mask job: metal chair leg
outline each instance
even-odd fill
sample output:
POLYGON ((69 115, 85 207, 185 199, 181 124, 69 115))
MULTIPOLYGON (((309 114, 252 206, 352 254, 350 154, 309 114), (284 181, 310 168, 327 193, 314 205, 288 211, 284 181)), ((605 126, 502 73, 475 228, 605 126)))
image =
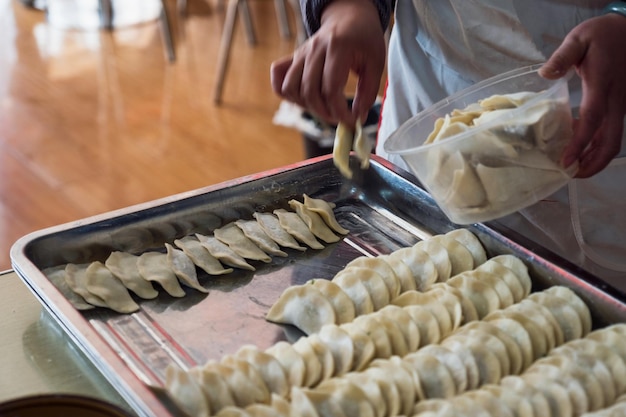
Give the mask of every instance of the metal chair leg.
POLYGON ((247 0, 239 0, 239 6, 246 33, 247 38, 250 45, 256 45, 257 40, 252 18, 251 15, 248 2, 247 0))
POLYGON ((232 44, 232 40, 238 9, 241 3, 246 1, 244 0, 229 0, 227 6, 225 22, 219 50, 218 61, 218 69, 213 99, 216 104, 221 104, 222 100, 222 95, 226 73, 229 63, 232 44))
POLYGON ((285 1, 287 0, 274 0, 278 23, 279 23, 279 29, 280 33, 283 38, 290 38, 291 34, 285 1))
POLYGON ((162 28, 162 36, 166 52, 167 57, 170 62, 174 62, 176 60, 176 56, 174 43, 172 35, 170 19, 169 14, 167 7, 166 0, 161 0, 162 6, 161 14, 160 16, 162 28))
POLYGON ((296 39, 297 45, 301 45, 307 39, 308 35, 302 18, 302 14, 299 0, 288 0, 292 7, 294 12, 295 17, 296 35, 296 39))
POLYGON ((99 0, 100 15, 101 23, 102 27, 108 30, 113 30, 113 8, 110 0, 99 0))

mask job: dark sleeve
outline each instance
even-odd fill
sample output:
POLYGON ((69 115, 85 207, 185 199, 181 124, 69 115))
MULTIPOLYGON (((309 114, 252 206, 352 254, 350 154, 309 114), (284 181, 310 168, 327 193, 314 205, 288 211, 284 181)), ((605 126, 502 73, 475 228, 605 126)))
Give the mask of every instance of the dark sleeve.
MULTIPOLYGON (((320 26, 320 19, 323 8, 333 0, 300 0, 300 3, 303 19, 309 35, 317 31, 320 26)), ((386 30, 389 24, 392 11, 392 0, 368 0, 373 2, 377 8, 383 30, 386 30)))

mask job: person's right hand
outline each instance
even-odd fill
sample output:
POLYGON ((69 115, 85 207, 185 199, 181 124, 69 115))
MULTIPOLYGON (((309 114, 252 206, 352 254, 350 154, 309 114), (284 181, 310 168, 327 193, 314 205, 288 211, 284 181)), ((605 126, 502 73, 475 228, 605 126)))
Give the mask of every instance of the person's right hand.
POLYGON ((327 122, 335 124, 342 122, 351 127, 355 124, 357 117, 364 121, 377 95, 385 63, 386 49, 384 34, 377 10, 372 1, 354 0, 335 0, 327 5, 322 12, 320 29, 296 50, 293 55, 273 62, 271 69, 271 81, 273 89, 278 95, 301 106, 327 122), (350 111, 344 91, 351 71, 358 77, 352 112, 350 111))

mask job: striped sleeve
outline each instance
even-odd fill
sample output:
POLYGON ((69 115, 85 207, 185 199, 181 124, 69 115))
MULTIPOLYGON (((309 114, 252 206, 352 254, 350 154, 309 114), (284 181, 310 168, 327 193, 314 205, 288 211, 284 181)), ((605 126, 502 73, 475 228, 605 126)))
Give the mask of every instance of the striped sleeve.
MULTIPOLYGON (((303 19, 309 35, 314 33, 319 29, 321 22, 321 15, 324 7, 334 0, 300 0, 300 3, 303 19)), ((377 7, 383 31, 387 29, 391 17, 392 9, 391 0, 363 0, 366 1, 372 1, 375 5, 377 7)))

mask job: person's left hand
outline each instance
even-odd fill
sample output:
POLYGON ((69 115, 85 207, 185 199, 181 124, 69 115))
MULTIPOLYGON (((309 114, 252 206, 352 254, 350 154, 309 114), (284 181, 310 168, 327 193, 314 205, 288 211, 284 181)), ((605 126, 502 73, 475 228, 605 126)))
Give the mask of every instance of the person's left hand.
POLYGON ((576 26, 565 38, 559 47, 542 67, 539 73, 544 77, 554 79, 562 76, 573 66, 582 80, 582 99, 580 107, 579 118, 575 123, 573 138, 563 154, 562 160, 565 167, 579 161, 579 169, 576 176, 580 178, 590 177, 605 168, 620 151, 626 110, 626 17, 616 14, 608 14, 590 19, 576 26))

